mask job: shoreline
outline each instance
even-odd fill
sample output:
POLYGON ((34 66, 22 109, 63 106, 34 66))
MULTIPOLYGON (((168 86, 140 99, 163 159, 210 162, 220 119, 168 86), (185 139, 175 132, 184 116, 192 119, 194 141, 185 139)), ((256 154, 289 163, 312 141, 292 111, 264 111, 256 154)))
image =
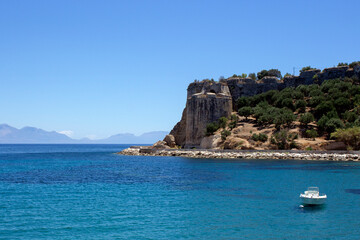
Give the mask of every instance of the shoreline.
POLYGON ((206 149, 154 149, 146 147, 130 147, 119 152, 116 154, 135 156, 169 156, 178 157, 201 158, 210 158, 233 159, 283 159, 294 160, 337 161, 353 161, 355 162, 360 161, 360 153, 358 152, 343 151, 335 152, 317 151, 277 150, 228 150, 206 149))

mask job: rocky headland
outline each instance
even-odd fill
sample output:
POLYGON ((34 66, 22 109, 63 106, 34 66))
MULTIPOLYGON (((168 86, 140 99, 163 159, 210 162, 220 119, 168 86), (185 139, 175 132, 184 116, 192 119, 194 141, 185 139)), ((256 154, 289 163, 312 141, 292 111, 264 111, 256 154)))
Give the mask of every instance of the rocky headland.
POLYGON ((143 155, 176 156, 210 158, 258 158, 324 160, 358 160, 358 152, 349 153, 327 153, 322 151, 346 150, 359 149, 360 119, 360 62, 355 62, 351 64, 340 64, 336 67, 326 68, 322 70, 306 67, 301 70, 299 77, 287 74, 283 78, 279 71, 275 69, 260 71, 257 77, 253 74, 248 78, 245 73, 241 76, 235 75, 226 79, 222 77, 219 81, 209 80, 195 81, 188 86, 186 104, 181 119, 164 139, 155 143, 152 147, 126 149, 120 154, 131 155, 143 155), (343 141, 333 138, 331 134, 339 128, 351 130, 355 140, 343 141), (293 150, 289 152, 269 151, 281 149, 293 150), (356 144, 349 148, 348 141, 356 141, 356 144), (247 107, 250 113, 246 114, 240 107, 247 107), (260 114, 256 113, 256 109, 264 111, 260 114), (277 73, 273 75, 263 75, 272 72, 277 73), (302 150, 316 150, 317 152, 302 150), (282 117, 273 116, 277 114, 282 117))

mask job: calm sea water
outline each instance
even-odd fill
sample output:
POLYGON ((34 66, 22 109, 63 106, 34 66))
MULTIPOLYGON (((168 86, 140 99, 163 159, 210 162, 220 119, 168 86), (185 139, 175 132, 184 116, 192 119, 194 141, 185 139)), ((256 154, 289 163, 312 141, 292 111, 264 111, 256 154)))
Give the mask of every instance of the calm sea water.
POLYGON ((349 162, 325 162, 270 160, 232 160, 194 159, 174 157, 157 157, 123 156, 113 154, 128 146, 122 145, 0 145, 0 239, 307 239, 360 239, 360 164, 349 162), (300 208, 299 194, 309 186, 319 186, 321 191, 328 195, 327 204, 321 208, 300 208))

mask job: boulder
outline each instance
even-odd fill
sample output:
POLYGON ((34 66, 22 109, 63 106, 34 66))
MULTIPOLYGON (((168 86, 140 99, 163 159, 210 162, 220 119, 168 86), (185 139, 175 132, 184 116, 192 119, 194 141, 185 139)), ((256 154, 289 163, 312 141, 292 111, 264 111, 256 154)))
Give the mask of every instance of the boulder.
POLYGON ((166 149, 170 148, 165 141, 160 141, 156 142, 155 144, 153 144, 152 148, 155 149, 166 149))
POLYGON ((214 135, 205 137, 201 140, 200 147, 202 149, 213 149, 218 148, 218 147, 221 142, 221 136, 219 135, 214 135))
POLYGON ((249 149, 253 149, 253 148, 247 140, 242 138, 236 137, 231 137, 231 136, 227 138, 224 143, 224 149, 243 149, 241 150, 249 149))
POLYGON ((166 142, 166 143, 169 147, 174 148, 176 146, 175 137, 173 135, 169 134, 167 135, 166 135, 163 141, 166 142))

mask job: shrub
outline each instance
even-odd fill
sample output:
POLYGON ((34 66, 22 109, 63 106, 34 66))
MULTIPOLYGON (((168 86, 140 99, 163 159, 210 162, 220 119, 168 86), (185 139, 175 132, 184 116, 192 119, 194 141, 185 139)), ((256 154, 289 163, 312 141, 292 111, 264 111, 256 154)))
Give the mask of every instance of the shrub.
POLYGON ((344 66, 348 66, 350 64, 341 62, 340 63, 339 62, 337 66, 339 67, 344 66))
POLYGON ((293 141, 297 138, 297 134, 292 134, 290 133, 286 130, 282 130, 274 134, 273 135, 271 139, 271 143, 277 146, 278 149, 288 149, 297 147, 295 141, 293 141))
POLYGON ((295 104, 295 109, 299 110, 297 111, 300 112, 305 112, 306 108, 306 101, 302 100, 298 100, 295 104))
POLYGON ((300 73, 311 70, 315 70, 317 68, 313 68, 310 66, 305 66, 307 67, 303 67, 300 71, 300 73))
POLYGON ((232 114, 230 118, 232 121, 237 121, 238 120, 238 116, 236 114, 232 114))
POLYGON ((215 132, 220 128, 218 123, 217 122, 213 122, 208 124, 207 123, 206 130, 206 134, 205 132, 206 136, 208 136, 215 134, 213 133, 215 132))
POLYGON ((308 96, 310 90, 309 86, 305 85, 300 85, 295 89, 303 93, 305 95, 303 96, 308 96))
POLYGON ((311 113, 307 112, 309 113, 306 113, 300 116, 299 120, 301 124, 305 125, 306 126, 310 123, 314 121, 314 117, 311 113))
POLYGON ((351 127, 353 128, 343 129, 337 129, 336 132, 332 133, 331 136, 331 137, 343 142, 348 146, 352 147, 355 150, 359 150, 360 148, 360 127, 351 127))
POLYGON ((310 130, 306 130, 305 134, 307 138, 312 138, 314 139, 319 136, 318 135, 317 131, 313 129, 308 129, 310 130))
POLYGON ((242 78, 246 78, 247 76, 247 74, 245 73, 243 73, 239 76, 242 78))
POLYGON ((315 96, 317 97, 313 97, 309 100, 309 104, 307 104, 311 107, 315 107, 321 103, 325 101, 325 97, 323 96, 315 96))
POLYGON ((258 136, 259 140, 259 141, 264 142, 266 142, 268 138, 269 137, 265 134, 261 133, 260 132, 258 136))
POLYGON ((304 95, 301 91, 297 90, 293 90, 292 97, 295 99, 303 99, 304 97, 304 95))
POLYGON ((266 142, 268 138, 269 137, 265 134, 261 133, 257 134, 253 134, 251 138, 252 140, 257 141, 266 142))
POLYGON ((237 121, 231 121, 228 126, 231 130, 235 128, 237 123, 237 121))
POLYGON ((295 107, 291 98, 286 98, 281 101, 281 106, 284 107, 285 107, 293 111, 295 110, 295 107))
POLYGON ((254 133, 251 137, 251 139, 255 141, 259 141, 259 137, 258 134, 254 133))
POLYGON ((226 140, 227 137, 231 135, 231 132, 227 130, 223 130, 221 133, 221 136, 222 140, 226 140))
POLYGON ((225 117, 221 117, 220 119, 219 117, 218 124, 220 128, 224 128, 225 129, 226 128, 228 119, 225 117))

